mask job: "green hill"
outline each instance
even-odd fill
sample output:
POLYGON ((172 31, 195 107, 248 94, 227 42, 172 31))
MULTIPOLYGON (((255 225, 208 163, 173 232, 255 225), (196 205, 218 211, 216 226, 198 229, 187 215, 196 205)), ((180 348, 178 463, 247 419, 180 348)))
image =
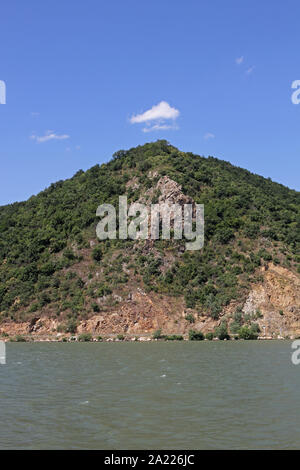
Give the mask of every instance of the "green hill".
POLYGON ((22 322, 42 315, 57 319, 71 331, 75 331, 78 323, 100 312, 108 312, 127 299, 134 286, 139 286, 146 292, 174 298, 184 298, 185 307, 217 321, 223 310, 233 301, 238 305, 244 301, 253 284, 262 282, 261 267, 271 264, 281 266, 298 276, 300 272, 300 193, 213 157, 206 158, 181 151, 164 141, 158 141, 125 151, 118 151, 109 163, 95 166, 84 173, 81 169, 70 179, 56 183, 27 201, 0 207, 0 322, 22 322), (183 241, 157 241, 151 245, 146 241, 117 240, 97 241, 95 228, 100 219, 96 215, 96 208, 105 201, 117 205, 119 195, 127 194, 129 203, 146 197, 154 203, 160 196, 161 179, 165 176, 182 186, 182 193, 205 205, 205 245, 201 251, 184 251, 183 241))

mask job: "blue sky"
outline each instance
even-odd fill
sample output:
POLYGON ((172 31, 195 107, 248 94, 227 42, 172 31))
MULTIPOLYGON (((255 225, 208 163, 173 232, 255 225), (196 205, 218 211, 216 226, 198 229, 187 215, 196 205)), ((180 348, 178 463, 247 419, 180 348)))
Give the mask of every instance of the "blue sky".
POLYGON ((1 3, 0 22, 0 79, 6 83, 6 105, 0 104, 0 204, 23 200, 45 188, 52 182, 70 177, 77 171, 108 160, 115 151, 159 139, 166 139, 181 149, 207 156, 212 155, 299 190, 300 158, 300 105, 291 103, 292 82, 300 78, 299 38, 300 34, 300 4, 296 1, 220 0, 190 1, 80 0, 12 0, 1 3))

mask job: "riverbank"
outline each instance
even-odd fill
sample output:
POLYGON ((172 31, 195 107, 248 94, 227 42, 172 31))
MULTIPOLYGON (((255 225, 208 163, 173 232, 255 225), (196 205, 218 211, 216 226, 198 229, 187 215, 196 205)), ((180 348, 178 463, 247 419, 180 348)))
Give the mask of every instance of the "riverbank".
MULTIPOLYGON (((129 335, 125 336, 121 335, 117 335, 95 336, 87 334, 67 336, 59 333, 55 336, 20 335, 12 336, 4 336, 0 337, 0 340, 6 342, 17 342, 21 343, 28 342, 32 343, 55 342, 69 343, 80 342, 161 342, 167 342, 200 341, 204 342, 219 341, 248 341, 246 339, 231 336, 223 339, 216 337, 210 339, 206 338, 195 340, 191 340, 188 335, 172 335, 160 338, 156 338, 151 335, 129 335)), ((286 337, 278 336, 259 336, 256 338, 252 338, 248 340, 264 341, 279 340, 293 340, 297 338, 293 336, 286 337)))

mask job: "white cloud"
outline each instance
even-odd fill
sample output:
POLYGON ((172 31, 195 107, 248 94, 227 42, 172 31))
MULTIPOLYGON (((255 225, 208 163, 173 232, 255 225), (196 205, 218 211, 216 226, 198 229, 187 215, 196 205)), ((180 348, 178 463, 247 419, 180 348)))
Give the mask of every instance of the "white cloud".
POLYGON ((178 127, 174 124, 169 124, 165 122, 171 120, 174 122, 178 117, 180 113, 177 109, 172 107, 165 101, 161 101, 159 104, 155 105, 150 109, 141 114, 135 115, 130 118, 130 122, 133 124, 138 123, 146 123, 146 127, 142 128, 143 132, 148 132, 161 130, 178 129, 178 127))
POLYGON ((244 60, 244 56, 243 56, 236 58, 235 61, 237 65, 241 65, 242 64, 244 60))
POLYGON ((177 130, 178 128, 178 126, 177 125, 159 124, 160 123, 145 127, 141 130, 146 133, 149 132, 163 130, 177 130))
POLYGON ((30 113, 32 117, 37 117, 41 114, 38 112, 32 112, 30 113))
POLYGON ((204 139, 206 140, 210 139, 214 139, 215 137, 216 136, 212 133, 208 132, 204 135, 204 139))
POLYGON ((252 66, 248 68, 245 73, 248 75, 249 75, 254 71, 255 67, 256 66, 252 66))
POLYGON ((180 112, 176 108, 172 108, 166 101, 161 101, 159 104, 155 105, 150 109, 141 114, 136 115, 131 117, 130 122, 133 123, 138 123, 147 122, 155 120, 175 119, 179 116, 180 112))
POLYGON ((65 140, 70 138, 70 136, 66 134, 60 134, 62 135, 57 134, 52 131, 47 131, 45 135, 43 136, 38 136, 34 134, 31 136, 31 140, 32 139, 39 143, 42 143, 53 140, 65 140))

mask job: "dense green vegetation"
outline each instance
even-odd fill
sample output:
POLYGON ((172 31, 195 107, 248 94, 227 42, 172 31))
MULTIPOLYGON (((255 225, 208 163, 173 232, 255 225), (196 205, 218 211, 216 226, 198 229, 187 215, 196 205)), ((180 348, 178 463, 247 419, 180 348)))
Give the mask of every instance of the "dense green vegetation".
POLYGON ((189 330, 189 340, 192 341, 200 341, 204 340, 204 335, 201 331, 189 330))
MULTIPOLYGON (((33 317, 41 312, 65 319, 65 332, 75 333, 78 319, 109 309, 128 295, 130 283, 142 285, 144 289, 174 296, 184 296, 187 307, 199 313, 206 313, 217 319, 221 311, 232 299, 241 300, 253 282, 260 282, 257 268, 272 261, 300 273, 300 193, 213 157, 206 158, 180 151, 165 141, 159 141, 125 151, 118 151, 109 163, 95 166, 85 172, 80 170, 71 179, 54 183, 44 191, 25 202, 0 207, 0 321, 7 318, 20 320, 33 317), (205 245, 202 251, 184 251, 182 241, 157 241, 150 252, 145 241, 134 242, 118 240, 97 242, 95 228, 97 223, 96 210, 99 204, 106 202, 118 205, 118 195, 127 194, 130 201, 136 201, 165 174, 183 186, 181 190, 197 202, 205 205, 205 245)), ((230 332, 238 334, 244 322, 236 316, 230 332)), ((188 314, 186 321, 193 323, 193 314, 188 314)), ((152 202, 160 196, 156 189, 152 202)))

